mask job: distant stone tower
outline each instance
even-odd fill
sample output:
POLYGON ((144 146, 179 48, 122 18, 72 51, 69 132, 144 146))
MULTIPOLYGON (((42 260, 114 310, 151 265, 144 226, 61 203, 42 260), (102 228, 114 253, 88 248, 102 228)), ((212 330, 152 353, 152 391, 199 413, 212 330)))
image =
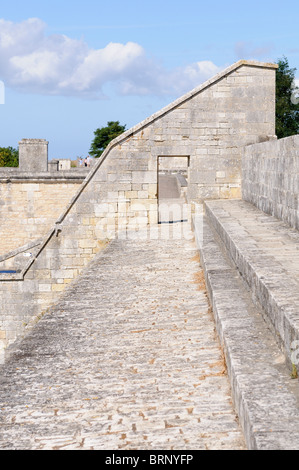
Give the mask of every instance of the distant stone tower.
POLYGON ((32 172, 36 173, 39 172, 48 172, 48 142, 43 139, 24 139, 19 142, 19 168, 21 171, 32 172))

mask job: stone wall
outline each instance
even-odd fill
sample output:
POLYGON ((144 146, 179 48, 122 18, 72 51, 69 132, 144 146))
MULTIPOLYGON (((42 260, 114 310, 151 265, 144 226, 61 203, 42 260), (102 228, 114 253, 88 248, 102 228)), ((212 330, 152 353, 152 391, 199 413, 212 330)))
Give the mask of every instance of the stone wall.
POLYGON ((159 172, 170 173, 180 173, 184 174, 188 177, 189 163, 189 157, 164 157, 166 156, 159 158, 158 164, 158 168, 159 172))
POLYGON ((44 174, 36 173, 34 177, 24 173, 8 172, 1 169, 0 174, 0 256, 32 241, 38 238, 45 236, 62 212, 84 179, 84 175, 75 177, 70 175, 59 178, 51 178, 44 174))
POLYGON ((299 182, 299 135, 289 137, 253 145, 245 146, 242 161, 242 197, 256 206, 263 211, 282 220, 294 228, 299 229, 299 209, 298 204, 299 182))
MULTIPOLYGON (((26 326, 43 314, 59 297, 67 285, 73 281, 98 251, 104 248, 106 243, 116 236, 126 237, 132 232, 146 229, 157 223, 158 217, 157 183, 159 157, 188 157, 189 165, 188 200, 201 202, 205 199, 240 197, 242 146, 269 139, 275 128, 275 65, 240 61, 120 136, 111 142, 36 250, 20 261, 18 252, 18 270, 14 273, 0 273, 0 338, 3 350, 25 331, 26 326)), ((13 268, 13 256, 9 267, 13 268)))

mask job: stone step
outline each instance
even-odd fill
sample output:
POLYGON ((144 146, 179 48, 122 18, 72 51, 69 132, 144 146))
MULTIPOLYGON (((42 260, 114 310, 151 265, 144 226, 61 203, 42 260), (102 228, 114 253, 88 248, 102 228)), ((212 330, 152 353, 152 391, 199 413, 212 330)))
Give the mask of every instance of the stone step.
MULTIPOLYGON (((209 295, 212 306, 218 333, 225 355, 234 403, 243 429, 248 449, 267 450, 278 450, 297 449, 299 440, 299 386, 298 379, 293 379, 285 357, 280 348, 269 325, 265 320, 263 310, 257 303, 252 301, 252 293, 239 272, 236 266, 229 257, 222 241, 212 226, 217 224, 208 211, 209 217, 202 215, 194 216, 193 224, 209 295)), ((217 208, 214 201, 209 207, 217 208)))
POLYGON ((299 344, 299 232, 291 228, 281 221, 261 211, 251 204, 242 200, 218 200, 205 203, 205 210, 210 223, 215 228, 231 258, 242 276, 250 288, 254 299, 261 304, 272 329, 286 355, 290 368, 294 362, 295 350, 299 344))

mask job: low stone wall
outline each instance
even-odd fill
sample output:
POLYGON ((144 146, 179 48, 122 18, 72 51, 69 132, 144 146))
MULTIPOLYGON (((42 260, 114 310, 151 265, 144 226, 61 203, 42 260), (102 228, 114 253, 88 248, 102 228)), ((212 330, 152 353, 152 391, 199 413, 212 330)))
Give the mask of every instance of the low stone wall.
POLYGON ((299 209, 298 204, 299 182, 299 135, 290 137, 247 146, 244 149, 242 161, 242 198, 247 201, 250 202, 263 211, 284 221, 293 228, 299 229, 299 209))
POLYGON ((0 256, 19 247, 31 242, 36 239, 45 236, 62 212, 87 175, 80 172, 76 174, 60 172, 59 175, 51 176, 49 172, 35 174, 23 172, 10 168, 0 168, 0 256))

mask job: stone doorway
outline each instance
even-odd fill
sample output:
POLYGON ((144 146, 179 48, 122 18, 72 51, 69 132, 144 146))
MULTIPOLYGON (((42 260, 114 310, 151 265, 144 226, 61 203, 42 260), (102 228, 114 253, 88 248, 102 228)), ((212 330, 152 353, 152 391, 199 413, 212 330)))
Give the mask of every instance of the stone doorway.
POLYGON ((189 166, 189 156, 158 156, 158 223, 173 223, 186 221, 187 194, 189 166))

